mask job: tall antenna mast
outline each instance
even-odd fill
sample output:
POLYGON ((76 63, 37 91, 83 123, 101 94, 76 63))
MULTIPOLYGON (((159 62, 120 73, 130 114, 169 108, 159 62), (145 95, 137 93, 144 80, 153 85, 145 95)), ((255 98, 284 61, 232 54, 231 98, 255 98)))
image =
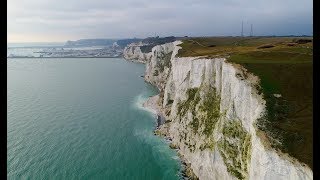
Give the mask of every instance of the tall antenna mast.
POLYGON ((243 37, 243 20, 242 22, 242 26, 241 33, 241 37, 243 37))
POLYGON ((252 38, 253 34, 253 25, 251 23, 251 28, 250 35, 252 38))

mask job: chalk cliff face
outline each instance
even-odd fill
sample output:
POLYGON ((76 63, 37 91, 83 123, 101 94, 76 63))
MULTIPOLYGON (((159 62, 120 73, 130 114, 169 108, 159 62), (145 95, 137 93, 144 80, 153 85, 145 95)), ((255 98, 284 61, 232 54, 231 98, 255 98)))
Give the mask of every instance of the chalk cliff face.
POLYGON ((123 54, 125 59, 139 62, 143 63, 147 63, 145 62, 150 61, 151 55, 151 53, 142 53, 142 52, 139 45, 130 45, 126 47, 125 48, 123 54))
POLYGON ((265 112, 265 100, 255 91, 260 79, 249 73, 241 66, 226 62, 225 58, 217 58, 209 59, 198 57, 188 57, 180 58, 176 57, 181 42, 177 41, 154 47, 146 64, 145 80, 158 87, 160 91, 159 108, 166 119, 166 123, 161 126, 157 133, 172 139, 173 145, 183 157, 184 160, 191 164, 191 168, 196 176, 200 179, 296 179, 312 179, 313 174, 310 168, 289 157, 281 155, 274 150, 262 144, 262 140, 257 134, 255 123, 265 112))
POLYGON ((146 62, 145 80, 156 86, 157 86, 160 91, 164 91, 163 90, 167 81, 169 77, 169 73, 171 72, 171 64, 172 54, 175 47, 176 46, 172 43, 166 43, 168 44, 160 45, 156 46, 152 48, 151 56, 150 60, 146 62))

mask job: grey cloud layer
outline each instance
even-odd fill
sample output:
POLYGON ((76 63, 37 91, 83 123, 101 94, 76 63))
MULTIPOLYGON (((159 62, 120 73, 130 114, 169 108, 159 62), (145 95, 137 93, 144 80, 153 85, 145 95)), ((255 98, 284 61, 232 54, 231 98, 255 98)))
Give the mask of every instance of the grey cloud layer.
POLYGON ((256 34, 264 35, 277 34, 310 34, 312 31, 312 0, 263 0, 204 0, 200 1, 192 0, 182 0, 178 1, 168 0, 157 1, 143 0, 137 0, 133 1, 127 0, 118 1, 96 0, 10 0, 8 3, 8 34, 12 33, 17 34, 22 33, 26 34, 31 33, 52 34, 50 33, 62 34, 66 37, 74 38, 91 37, 109 37, 113 38, 122 37, 143 37, 157 34, 162 36, 169 35, 191 35, 195 36, 210 35, 238 35, 240 30, 241 21, 244 20, 246 32, 252 22, 253 23, 256 34))

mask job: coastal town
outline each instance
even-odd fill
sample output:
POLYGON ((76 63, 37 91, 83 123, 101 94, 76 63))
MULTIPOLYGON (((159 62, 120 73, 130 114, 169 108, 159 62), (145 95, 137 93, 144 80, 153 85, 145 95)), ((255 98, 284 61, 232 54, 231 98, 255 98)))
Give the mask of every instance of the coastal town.
POLYGON ((15 48, 9 48, 7 53, 7 57, 10 58, 79 58, 83 57, 90 58, 88 57, 108 58, 121 57, 122 55, 123 50, 120 46, 115 43, 111 44, 113 45, 102 46, 82 47, 70 46, 72 47, 67 46, 55 47, 33 48, 24 48, 25 51, 19 51, 19 53, 15 53, 15 48))

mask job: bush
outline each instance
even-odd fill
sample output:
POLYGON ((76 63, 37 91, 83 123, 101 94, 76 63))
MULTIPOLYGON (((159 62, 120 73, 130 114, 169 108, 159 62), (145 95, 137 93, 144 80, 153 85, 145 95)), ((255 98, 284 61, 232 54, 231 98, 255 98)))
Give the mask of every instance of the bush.
POLYGON ((299 44, 303 44, 308 43, 313 41, 310 39, 297 39, 299 40, 295 40, 293 41, 299 44))
POLYGON ((153 76, 158 76, 159 75, 158 70, 155 70, 153 74, 153 76))
POLYGON ((276 47, 274 45, 270 44, 264 44, 266 45, 262 45, 258 47, 256 48, 258 49, 262 49, 276 47))

